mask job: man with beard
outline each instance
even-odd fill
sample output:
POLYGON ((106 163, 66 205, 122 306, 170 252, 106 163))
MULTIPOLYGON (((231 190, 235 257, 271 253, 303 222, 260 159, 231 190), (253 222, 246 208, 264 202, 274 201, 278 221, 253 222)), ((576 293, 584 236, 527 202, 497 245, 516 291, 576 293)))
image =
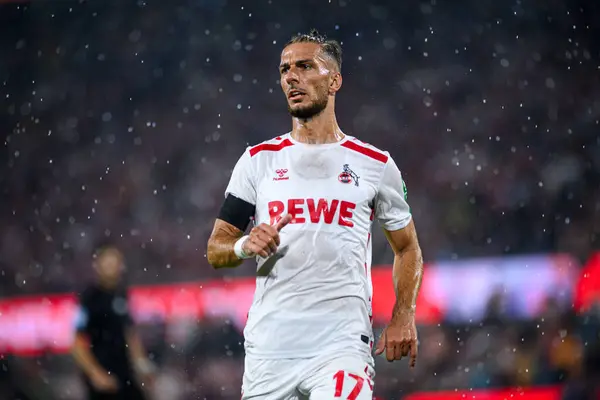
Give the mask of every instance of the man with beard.
POLYGON ((397 296, 391 319, 376 346, 376 354, 384 354, 389 362, 409 355, 413 367, 417 356, 417 334, 415 324, 415 307, 422 276, 422 257, 406 196, 406 189, 399 170, 389 154, 342 132, 335 117, 335 98, 342 85, 340 45, 312 31, 292 38, 283 49, 279 68, 281 84, 292 119, 293 127, 291 132, 246 149, 234 168, 223 203, 208 243, 207 255, 209 263, 218 268, 239 266, 244 259, 255 258, 258 264, 255 295, 244 332, 246 356, 241 399, 312 399, 373 399, 373 335, 371 323, 371 226, 374 218, 382 225, 394 253, 393 278, 397 296), (248 235, 243 235, 251 220, 255 223, 248 235))

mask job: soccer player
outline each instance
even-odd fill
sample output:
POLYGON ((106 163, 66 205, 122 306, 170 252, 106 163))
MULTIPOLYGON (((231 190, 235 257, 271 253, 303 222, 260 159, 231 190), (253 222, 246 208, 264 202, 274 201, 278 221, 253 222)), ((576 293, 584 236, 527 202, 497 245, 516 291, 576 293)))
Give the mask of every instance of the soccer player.
POLYGON ((415 307, 422 276, 422 257, 406 196, 406 188, 398 168, 389 154, 342 132, 336 120, 334 109, 336 96, 342 85, 341 65, 342 52, 339 44, 313 31, 293 37, 283 48, 279 69, 281 84, 293 122, 291 132, 246 149, 235 166, 225 194, 225 199, 208 243, 207 259, 215 268, 238 267, 244 259, 257 258, 256 290, 244 332, 246 356, 241 399, 289 400, 293 399, 329 400, 334 399, 364 400, 373 397, 373 335, 371 323, 372 285, 370 275, 371 253, 371 226, 374 218, 380 223, 394 252, 393 277, 397 298, 390 320, 376 346, 375 354, 384 354, 389 362, 409 355, 411 367, 415 365, 417 354, 417 335, 415 323, 415 307), (243 234, 252 220, 254 225, 247 236, 243 234))
POLYGON ((75 360, 84 375, 89 400, 140 400, 145 398, 139 386, 140 380, 150 384, 153 380, 154 366, 148 359, 133 325, 127 304, 127 295, 120 284, 124 268, 124 257, 120 250, 113 245, 102 245, 95 250, 93 265, 98 278, 97 282, 89 286, 80 296, 80 303, 76 321, 76 333, 72 353, 75 360))

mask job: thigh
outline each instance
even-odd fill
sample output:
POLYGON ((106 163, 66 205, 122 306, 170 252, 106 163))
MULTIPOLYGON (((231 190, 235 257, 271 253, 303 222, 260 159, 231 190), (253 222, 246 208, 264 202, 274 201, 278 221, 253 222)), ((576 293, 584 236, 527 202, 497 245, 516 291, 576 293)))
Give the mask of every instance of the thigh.
POLYGON ((308 392, 310 400, 373 400, 373 385, 374 371, 370 362, 363 357, 359 356, 343 356, 323 362, 325 363, 313 373, 310 373, 308 378, 303 385, 306 392, 308 392))
POLYGON ((242 387, 242 400, 269 400, 273 399, 282 400, 301 400, 302 398, 298 392, 297 388, 300 380, 299 366, 300 362, 297 360, 276 360, 254 359, 246 356, 242 387))

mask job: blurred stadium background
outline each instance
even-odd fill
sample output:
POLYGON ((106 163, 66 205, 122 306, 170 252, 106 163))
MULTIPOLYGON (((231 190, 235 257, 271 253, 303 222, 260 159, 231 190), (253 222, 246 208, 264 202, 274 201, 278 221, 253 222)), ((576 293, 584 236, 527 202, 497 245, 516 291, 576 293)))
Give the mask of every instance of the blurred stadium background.
MULTIPOLYGON (((444 400, 451 399, 598 400, 600 376, 600 252, 600 136, 597 129, 600 116, 600 5, 597 1, 519 0, 396 1, 148 0, 0 1, 0 129, 4 143, 0 151, 0 400, 82 399, 81 383, 67 351, 73 336, 74 296, 92 277, 89 257, 93 244, 105 237, 118 239, 128 257, 132 310, 147 347, 160 369, 154 399, 239 399, 243 351, 241 330, 253 290, 252 265, 215 273, 205 260, 205 245, 233 165, 247 144, 254 144, 290 129, 276 74, 281 45, 294 33, 314 27, 344 43, 344 86, 337 103, 342 129, 391 152, 404 174, 426 262, 425 278, 419 303, 420 360, 414 373, 404 364, 377 361, 377 399, 444 400)), ((389 316, 393 296, 390 266, 392 254, 380 232, 376 232, 374 246, 375 323, 377 333, 389 316)))

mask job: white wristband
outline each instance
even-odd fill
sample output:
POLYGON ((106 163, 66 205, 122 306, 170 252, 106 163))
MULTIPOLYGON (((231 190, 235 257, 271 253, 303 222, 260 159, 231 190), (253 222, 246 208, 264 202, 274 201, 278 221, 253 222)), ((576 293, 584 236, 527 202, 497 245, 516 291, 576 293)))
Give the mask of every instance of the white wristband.
POLYGON ((238 258, 243 259, 248 259, 253 257, 246 254, 243 249, 243 245, 246 240, 246 239, 250 236, 247 235, 243 236, 235 242, 234 247, 234 252, 238 258))

